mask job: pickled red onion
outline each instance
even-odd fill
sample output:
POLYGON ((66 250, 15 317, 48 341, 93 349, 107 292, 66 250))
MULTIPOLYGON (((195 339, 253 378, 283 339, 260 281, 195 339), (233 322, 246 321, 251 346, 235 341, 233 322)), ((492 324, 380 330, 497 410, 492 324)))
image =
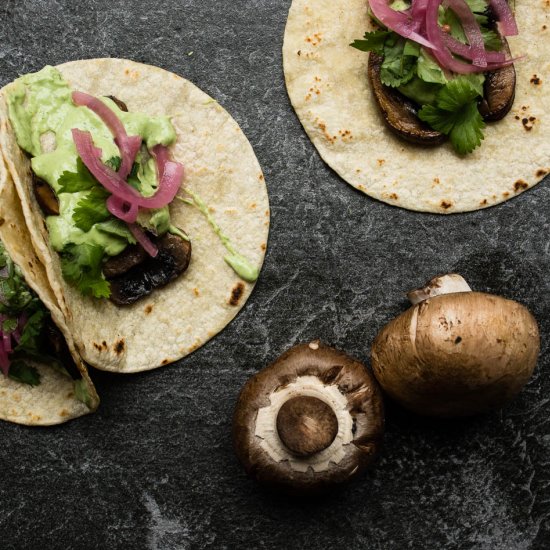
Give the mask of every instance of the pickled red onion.
POLYGON ((513 36, 518 35, 518 27, 511 9, 506 0, 487 0, 496 17, 500 31, 505 36, 513 36))
MULTIPOLYGON (((121 177, 119 172, 115 172, 101 161, 102 150, 94 146, 90 133, 74 128, 72 132, 77 151, 83 162, 92 174, 108 191, 127 202, 142 207, 156 209, 161 208, 171 203, 180 188, 183 177, 183 165, 172 161, 165 161, 163 173, 159 179, 157 192, 152 197, 144 197, 121 177)), ((157 150, 158 145, 152 150, 157 150)))
POLYGON ((82 92, 74 91, 72 95, 73 102, 79 106, 84 106, 88 108, 98 115, 114 135, 115 142, 119 148, 121 156, 121 165, 118 172, 122 179, 126 179, 131 170, 137 154, 141 146, 142 138, 139 136, 128 136, 122 122, 110 108, 97 98, 91 95, 82 92))
POLYGON ((487 67, 487 60, 484 42, 480 28, 472 11, 467 3, 463 0, 445 0, 446 6, 452 10, 459 19, 471 49, 472 57, 472 63, 481 68, 487 67))
MULTIPOLYGON (((432 50, 432 54, 442 68, 460 74, 483 72, 511 65, 517 59, 508 59, 500 52, 490 52, 486 50, 480 28, 473 13, 465 0, 445 0, 446 6, 452 10, 458 17, 466 35, 469 44, 463 44, 443 32, 438 21, 439 7, 444 0, 412 0, 411 8, 404 11, 393 10, 388 4, 388 0, 368 0, 374 16, 389 29, 432 50), (453 53, 471 61, 467 63, 453 57, 453 53)), ((488 0, 496 15, 503 35, 517 34, 517 26, 506 0, 488 0)))
POLYGON ((430 48, 436 47, 432 43, 417 32, 420 29, 422 21, 414 19, 411 13, 397 11, 388 6, 388 0, 369 0, 369 4, 372 11, 376 18, 384 25, 391 30, 404 37, 412 40, 423 46, 430 48))
POLYGON ((129 224, 128 226, 131 232, 138 242, 150 256, 154 258, 158 255, 158 249, 150 240, 142 229, 136 224, 129 224))
POLYGON ((128 202, 115 195, 111 195, 106 202, 107 209, 111 214, 127 223, 135 223, 138 215, 138 204, 128 202))

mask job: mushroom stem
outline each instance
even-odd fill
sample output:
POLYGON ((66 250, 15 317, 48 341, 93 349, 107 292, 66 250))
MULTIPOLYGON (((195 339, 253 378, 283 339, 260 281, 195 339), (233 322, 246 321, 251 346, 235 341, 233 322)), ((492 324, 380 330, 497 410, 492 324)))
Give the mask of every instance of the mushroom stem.
POLYGON ((422 287, 411 291, 406 294, 410 302, 414 305, 436 296, 447 294, 467 292, 471 292, 471 289, 463 277, 457 274, 446 274, 444 275, 436 276, 422 287))
POLYGON ((338 433, 338 420, 332 408, 322 400, 311 396, 300 396, 287 400, 280 409, 277 416, 277 432, 282 442, 288 450, 296 456, 305 457, 311 456, 322 451, 330 446, 338 433))

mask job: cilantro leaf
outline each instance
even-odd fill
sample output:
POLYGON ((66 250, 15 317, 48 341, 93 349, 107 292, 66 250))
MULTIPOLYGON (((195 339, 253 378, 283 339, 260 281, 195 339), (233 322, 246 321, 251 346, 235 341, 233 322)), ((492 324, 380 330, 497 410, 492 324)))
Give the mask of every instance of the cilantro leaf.
POLYGON ((23 383, 33 386, 36 386, 40 384, 40 375, 36 368, 29 365, 19 358, 11 361, 9 372, 9 377, 14 380, 23 383))
POLYGON ((108 298, 110 295, 110 284, 105 280, 102 270, 102 262, 104 254, 104 250, 101 246, 84 243, 77 245, 69 243, 64 248, 61 254, 61 262, 62 272, 65 279, 77 287, 80 292, 85 295, 90 295, 97 298, 108 298))
POLYGON ((118 172, 122 163, 122 161, 120 157, 116 156, 109 158, 105 163, 106 165, 113 169, 113 170, 118 172))
POLYGON ((395 35, 390 37, 386 42, 384 48, 384 60, 381 66, 380 75, 380 79, 384 85, 392 87, 397 87, 411 80, 415 73, 416 63, 420 50, 419 46, 409 41, 404 40, 395 35))
POLYGON ((355 40, 349 45, 361 51, 367 52, 372 51, 382 56, 384 52, 384 44, 386 39, 391 33, 390 31, 376 30, 378 31, 366 32, 363 40, 355 40))
POLYGON ((457 77, 439 91, 436 98, 436 105, 424 105, 418 114, 419 118, 436 130, 448 135, 453 146, 459 154, 469 153, 481 144, 485 124, 477 108, 478 88, 468 78, 457 77))
POLYGON ((447 78, 438 63, 422 50, 421 49, 418 59, 416 69, 417 76, 424 82, 443 85, 447 83, 447 78))
POLYGON ((14 318, 6 318, 2 323, 1 328, 2 332, 6 333, 10 333, 15 331, 18 325, 18 320, 14 318))
POLYGON ((107 220, 111 216, 106 206, 106 200, 110 194, 103 188, 95 185, 88 194, 77 203, 72 216, 74 222, 77 228, 88 233, 94 224, 107 220))
POLYGON ((97 182, 93 175, 89 171, 80 158, 77 158, 77 172, 72 172, 64 171, 58 181, 59 188, 59 193, 69 193, 87 190, 97 186, 97 182))
POLYGON ((494 51, 500 51, 503 45, 502 41, 497 32, 483 27, 481 27, 481 31, 486 49, 494 51))
POLYGON ((466 0, 466 2, 470 8, 472 12, 477 13, 485 13, 487 9, 487 4, 486 0, 466 0))
POLYGON ((437 102, 438 107, 445 110, 452 111, 457 111, 465 105, 476 99, 479 94, 479 91, 469 79, 462 77, 457 77, 447 84, 438 95, 437 102))
POLYGON ((39 309, 30 316, 23 329, 20 340, 14 351, 19 352, 39 351, 42 343, 42 337, 44 325, 49 315, 44 309, 39 309))

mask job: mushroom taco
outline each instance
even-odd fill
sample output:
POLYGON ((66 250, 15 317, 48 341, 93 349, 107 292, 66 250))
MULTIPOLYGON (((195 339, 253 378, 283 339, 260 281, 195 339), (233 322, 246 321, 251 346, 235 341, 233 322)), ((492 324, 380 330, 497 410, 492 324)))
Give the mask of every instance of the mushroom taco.
POLYGON ((2 90, 0 144, 20 198, 25 220, 35 249, 82 358, 97 368, 121 372, 134 372, 166 365, 194 351, 227 325, 245 303, 258 276, 266 250, 269 221, 269 206, 263 174, 247 139, 232 117, 215 101, 183 78, 161 69, 121 59, 95 59, 67 63, 21 77, 2 90))
POLYGON ((545 90, 550 72, 546 52, 550 45, 547 7, 542 3, 514 2, 515 20, 520 33, 507 32, 499 11, 503 9, 503 0, 468 0, 464 1, 418 0, 409 1, 353 0, 342 2, 294 0, 289 13, 283 49, 285 78, 290 99, 306 131, 322 157, 343 179, 362 192, 390 204, 414 210, 441 213, 463 212, 487 207, 511 198, 542 180, 549 170, 550 144, 546 137, 549 129, 550 96, 545 90), (415 144, 403 139, 412 110, 418 116, 419 108, 427 137, 432 133, 433 143, 415 144), (449 114, 461 123, 465 118, 473 122, 466 131, 471 142, 456 146, 456 138, 440 143, 456 126, 449 124, 449 114), (445 101, 449 83, 465 65, 471 65, 452 86, 461 96, 454 112, 445 101), (506 99, 500 104, 501 110, 490 104, 487 89, 502 86, 508 88, 506 99), (493 68, 499 67, 512 81, 514 60, 516 82, 515 91, 503 79, 496 83, 493 68), (401 136, 390 128, 392 118, 401 124, 401 136), (381 64, 385 61, 386 77, 380 80, 381 64), (444 121, 434 116, 434 112, 447 116, 444 121), (476 46, 475 35, 484 40, 476 46), (499 34, 508 34, 506 43, 499 34), (356 47, 372 52, 367 55, 356 47), (498 122, 484 122, 501 117, 498 122))
POLYGON ((32 251, 32 247, 12 181, 0 157, 0 401, 0 419, 30 425, 47 425, 58 424, 93 411, 97 408, 99 400, 82 361, 76 352, 63 318, 47 280, 44 268, 32 251), (25 266, 25 277, 19 266, 25 266))

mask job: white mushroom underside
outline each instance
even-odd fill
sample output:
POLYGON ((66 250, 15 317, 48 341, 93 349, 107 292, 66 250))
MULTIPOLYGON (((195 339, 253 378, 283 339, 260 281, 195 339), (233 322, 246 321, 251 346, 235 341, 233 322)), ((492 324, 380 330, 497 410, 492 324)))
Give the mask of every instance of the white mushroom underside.
POLYGON ((260 446, 276 462, 288 461, 294 471, 305 472, 311 467, 315 473, 327 470, 331 462, 337 464, 342 461, 346 454, 346 447, 353 440, 353 419, 348 409, 348 400, 339 390, 337 386, 325 384, 315 376, 302 376, 292 383, 273 392, 270 396, 270 405, 258 410, 254 435, 262 440, 260 446), (338 432, 332 444, 321 452, 309 457, 298 457, 292 454, 284 445, 279 437, 276 425, 277 415, 282 405, 290 399, 299 396, 308 396, 315 397, 325 402, 333 409, 338 421, 338 432))

